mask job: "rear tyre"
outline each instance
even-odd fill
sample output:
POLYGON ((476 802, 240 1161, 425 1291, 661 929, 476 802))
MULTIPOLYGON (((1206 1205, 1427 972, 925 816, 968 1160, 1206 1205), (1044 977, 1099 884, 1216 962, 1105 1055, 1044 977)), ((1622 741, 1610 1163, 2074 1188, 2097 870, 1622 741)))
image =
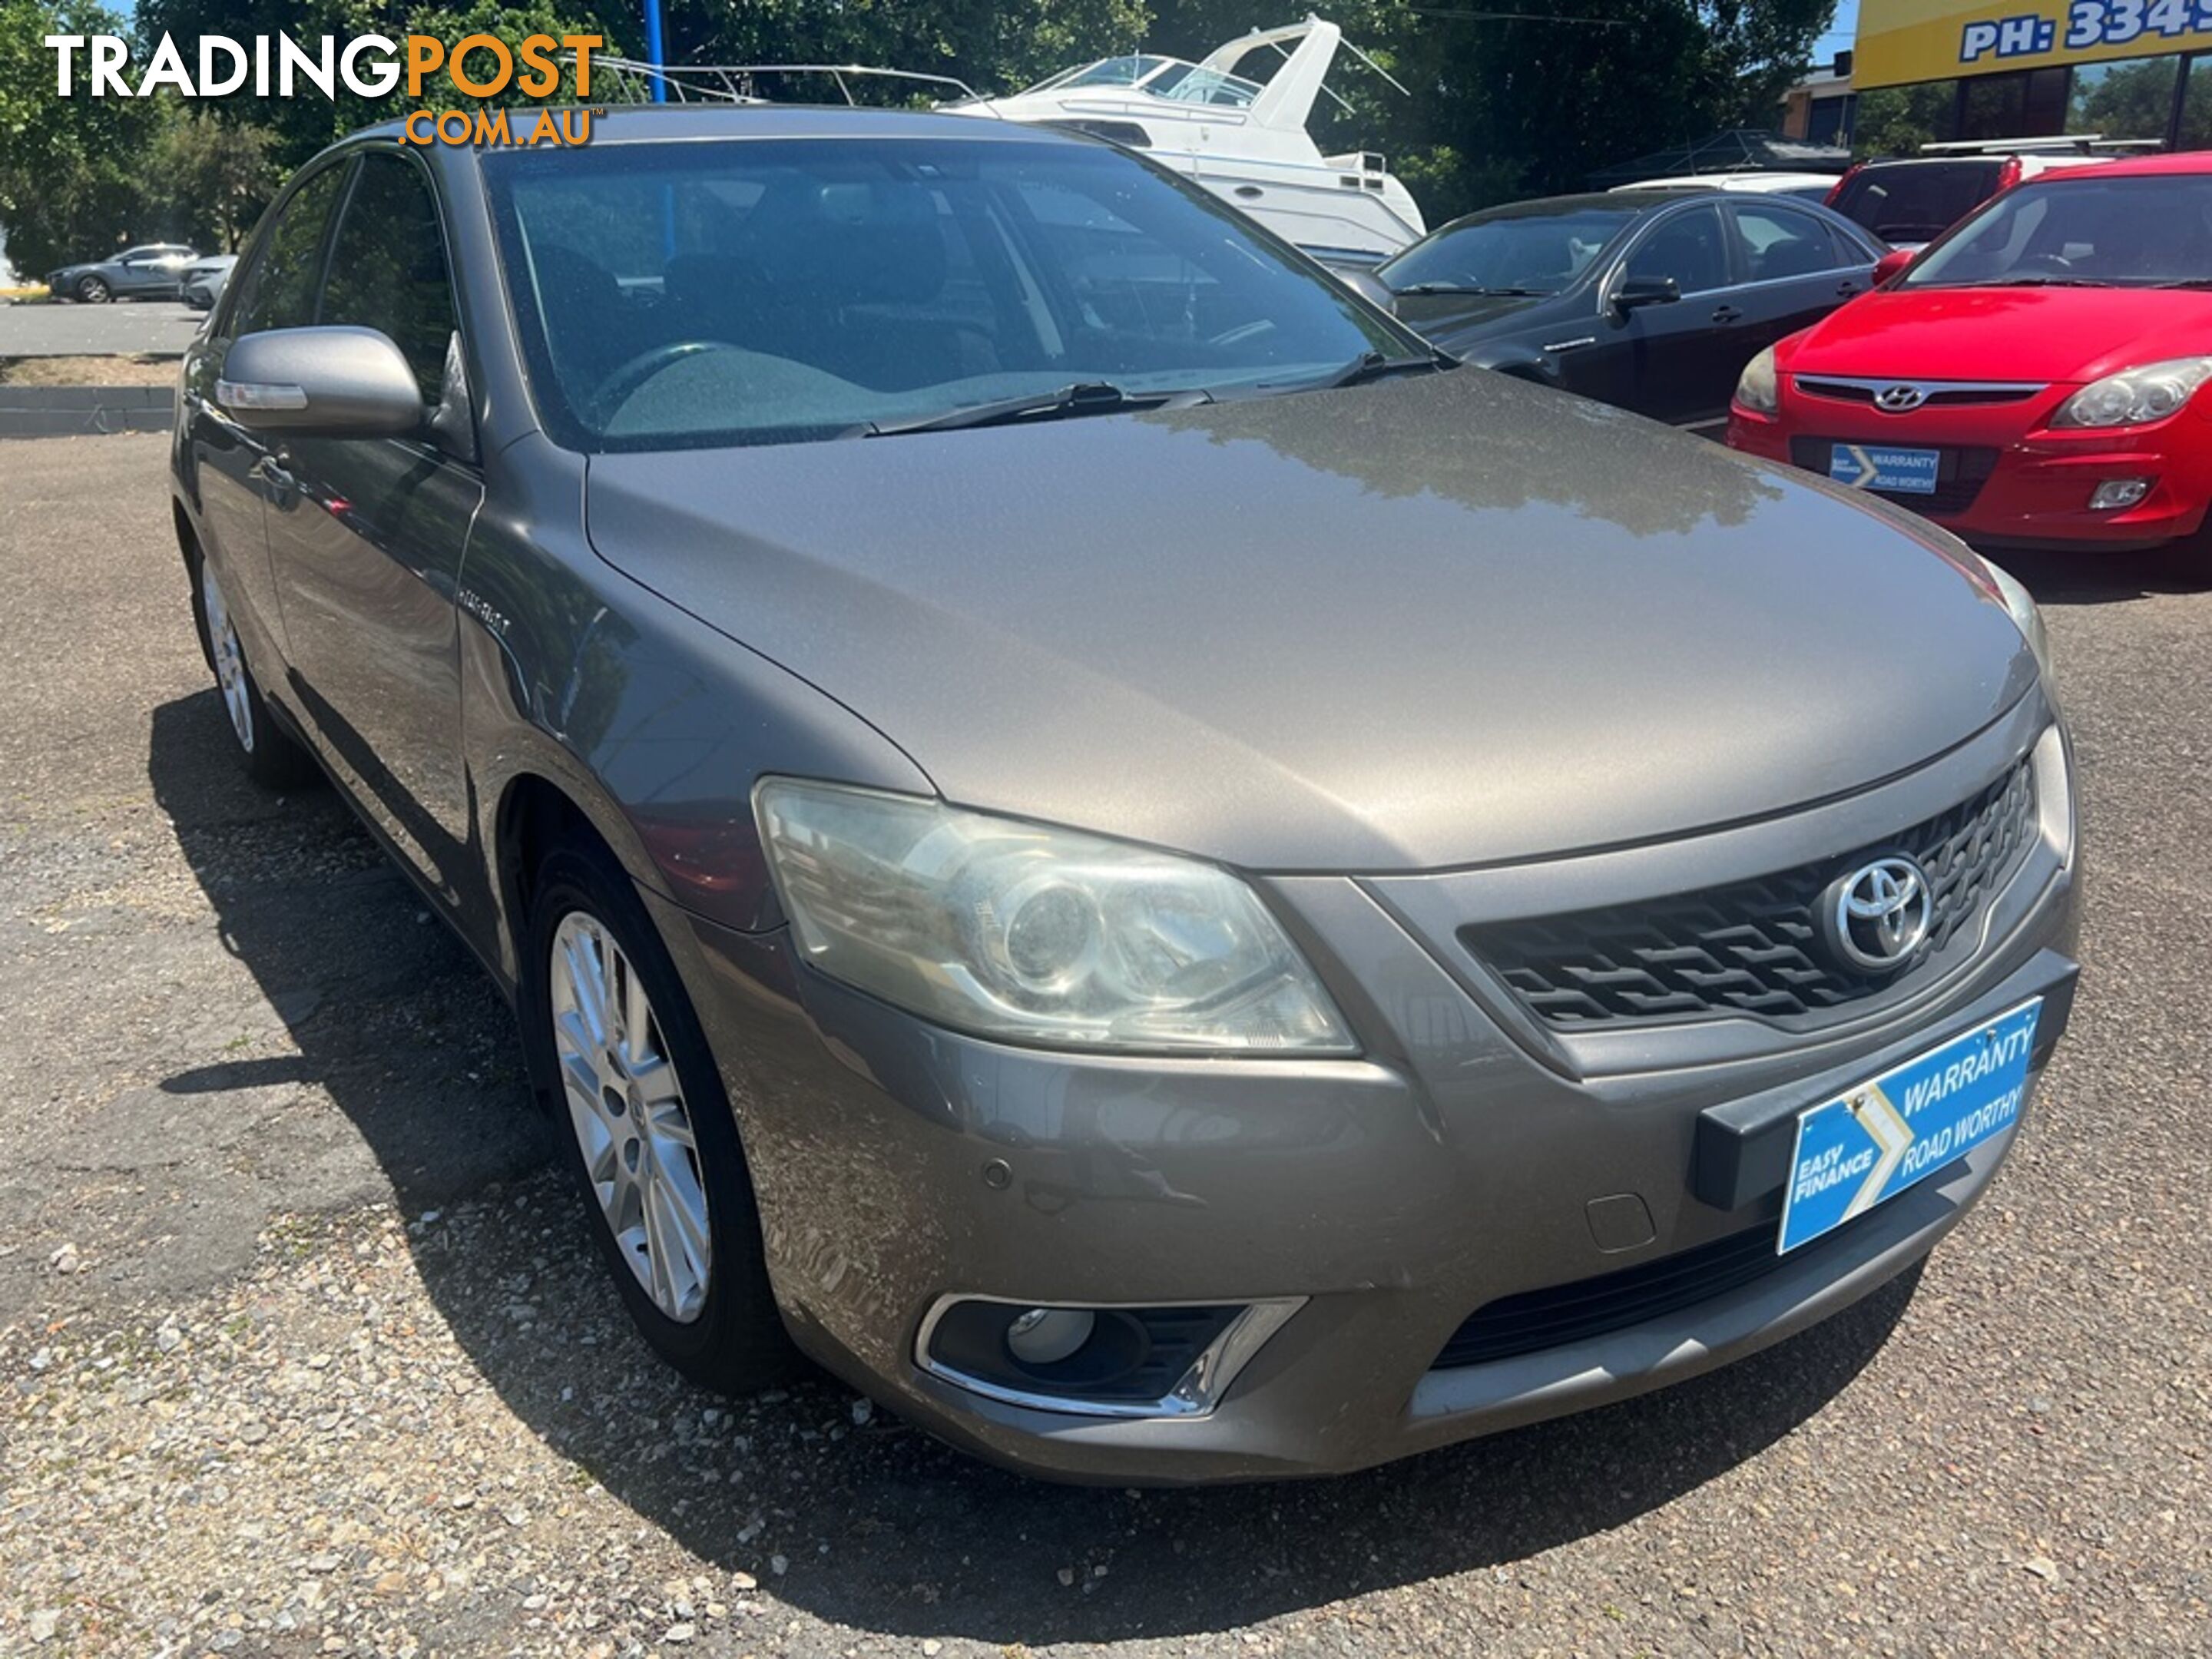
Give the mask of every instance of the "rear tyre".
POLYGON ((318 771, 305 747, 273 718, 259 686, 247 666, 230 608, 218 577, 204 556, 191 560, 193 610, 204 650, 212 671, 246 773, 258 784, 274 789, 289 788, 313 780, 318 771))
POLYGON ((628 878, 602 849, 569 845, 548 855, 533 885, 522 1013, 530 1063, 619 1292, 641 1335, 663 1358, 697 1383, 725 1394, 744 1394, 789 1377, 800 1364, 776 1310, 766 1272, 759 1218, 732 1113, 710 1050, 668 954, 628 878))
POLYGON ((106 280, 95 275, 87 275, 79 280, 75 288, 76 297, 82 302, 88 304, 105 304, 113 297, 112 289, 106 280))

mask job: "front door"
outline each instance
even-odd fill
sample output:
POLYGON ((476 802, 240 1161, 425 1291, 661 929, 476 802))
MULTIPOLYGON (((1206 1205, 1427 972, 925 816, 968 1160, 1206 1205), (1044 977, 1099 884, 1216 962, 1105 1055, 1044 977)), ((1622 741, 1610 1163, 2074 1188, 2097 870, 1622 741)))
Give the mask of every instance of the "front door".
POLYGON ((456 901, 466 881, 467 801, 459 762, 457 586, 465 546, 483 496, 459 357, 456 312, 442 227, 429 176, 418 162, 393 148, 363 153, 341 212, 315 320, 379 329, 398 344, 422 390, 426 426, 421 435, 393 440, 290 438, 279 455, 287 488, 267 514, 270 550, 289 644, 294 692, 325 757, 400 854, 433 890, 456 901))
POLYGON ((202 553, 214 562, 257 676, 282 698, 283 641, 264 528, 264 509, 273 490, 275 439, 237 425, 221 406, 216 391, 231 341, 245 334, 304 325, 312 320, 325 240, 348 163, 341 161, 304 176, 277 204, 211 324, 213 336, 194 358, 191 379, 184 388, 185 436, 204 544, 202 553))
POLYGON ((1729 298, 1732 279, 1720 207, 1705 201, 1668 210, 1632 242, 1607 292, 1613 293, 1623 281, 1672 279, 1680 295, 1672 303, 1643 305, 1625 313, 1611 307, 1597 322, 1598 344, 1563 361, 1604 377, 1613 388, 1608 399, 1661 420, 1680 422, 1702 419, 1725 410, 1735 376, 1727 365, 1732 331, 1741 313, 1729 298))

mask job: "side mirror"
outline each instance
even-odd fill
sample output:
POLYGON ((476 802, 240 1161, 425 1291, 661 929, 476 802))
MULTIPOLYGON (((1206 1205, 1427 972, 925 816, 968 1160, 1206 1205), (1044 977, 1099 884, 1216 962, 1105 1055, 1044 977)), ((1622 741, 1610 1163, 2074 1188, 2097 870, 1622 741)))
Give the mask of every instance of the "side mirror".
POLYGON ((1914 261, 1919 250, 1899 248, 1892 250, 1880 258, 1873 268, 1872 279, 1875 287, 1883 286, 1905 270, 1914 261))
POLYGON ((1678 281, 1671 276, 1631 276, 1624 279, 1613 293, 1611 303, 1615 310, 1624 313, 1649 306, 1677 303, 1681 296, 1678 281))
POLYGON ((393 437, 414 434, 424 427, 427 411, 415 375, 394 342, 381 331, 357 326, 293 327, 247 335, 231 344, 216 387, 216 400, 238 424, 251 430, 335 437, 393 437))
POLYGON ((1331 272, 1341 284, 1386 313, 1396 314, 1396 295, 1388 284, 1370 270, 1337 268, 1331 272))

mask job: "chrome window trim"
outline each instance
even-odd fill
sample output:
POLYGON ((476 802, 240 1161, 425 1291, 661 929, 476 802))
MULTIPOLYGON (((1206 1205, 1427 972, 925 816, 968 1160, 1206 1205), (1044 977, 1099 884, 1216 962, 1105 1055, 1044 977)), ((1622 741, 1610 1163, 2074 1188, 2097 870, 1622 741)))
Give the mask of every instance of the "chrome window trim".
POLYGON ((1253 1299, 1199 1355, 1168 1395, 1154 1401, 1102 1401, 1031 1393, 986 1381, 935 1361, 930 1352, 931 1338, 945 1313, 954 1305, 974 1301, 1004 1306, 1083 1309, 1097 1311, 1134 1311, 1158 1308, 1218 1306, 1239 1300, 1235 1297, 1159 1301, 1103 1303, 1065 1300, 1048 1296, 1028 1297, 947 1292, 935 1299, 921 1324, 915 1343, 914 1360, 919 1370, 965 1391, 1002 1403, 1036 1411, 1089 1418, 1198 1419, 1210 1415, 1235 1379, 1260 1350, 1310 1298, 1303 1296, 1253 1299))

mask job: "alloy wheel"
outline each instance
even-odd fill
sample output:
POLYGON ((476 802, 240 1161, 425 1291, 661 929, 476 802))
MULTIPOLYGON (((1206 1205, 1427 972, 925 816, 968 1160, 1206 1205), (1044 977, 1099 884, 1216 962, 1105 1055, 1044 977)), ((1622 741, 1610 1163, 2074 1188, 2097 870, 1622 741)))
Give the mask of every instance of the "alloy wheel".
POLYGON ((86 303, 95 304, 105 303, 112 297, 110 287, 104 280, 96 276, 87 276, 80 282, 77 290, 78 299, 86 303))
POLYGON ((641 979, 603 924, 585 911, 571 911, 562 919, 551 943, 549 983, 552 1028, 566 1102, 591 1186, 622 1256, 662 1315, 679 1323, 696 1320, 705 1305, 713 1261, 708 1211, 693 1125, 676 1071, 641 979))
POLYGON ((250 684, 235 627, 212 568, 203 560, 201 566, 202 601, 216 677, 234 732, 242 749, 250 756, 255 749, 256 732, 250 684))

